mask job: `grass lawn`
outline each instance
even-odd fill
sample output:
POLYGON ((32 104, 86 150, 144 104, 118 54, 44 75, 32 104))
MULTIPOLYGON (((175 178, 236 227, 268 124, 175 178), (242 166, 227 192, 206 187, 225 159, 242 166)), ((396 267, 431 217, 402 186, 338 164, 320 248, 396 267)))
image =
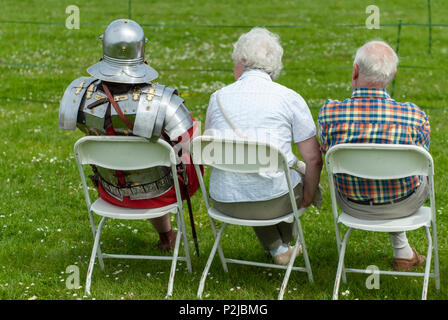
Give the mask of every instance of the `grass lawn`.
MULTIPOLYGON (((400 101, 411 101, 422 107, 429 117, 432 130, 430 152, 434 158, 441 281, 441 293, 435 294, 434 280, 430 280, 428 299, 447 299, 448 234, 448 164, 447 89, 448 27, 435 25, 432 29, 432 54, 428 54, 428 28, 420 25, 428 22, 426 0, 370 1, 380 8, 382 28, 369 31, 364 25, 367 18, 365 1, 343 0, 205 1, 155 1, 133 0, 130 8, 127 1, 109 0, 107 7, 99 1, 75 1, 80 10, 81 29, 68 30, 65 26, 65 7, 75 3, 71 0, 25 1, 3 0, 0 15, 0 269, 0 299, 164 299, 169 275, 170 262, 115 260, 105 260, 106 271, 95 268, 92 283, 92 296, 84 297, 84 283, 93 240, 79 177, 73 154, 73 145, 83 134, 78 131, 63 131, 58 129, 59 102, 66 86, 75 78, 87 75, 86 69, 101 58, 101 43, 98 37, 112 20, 129 17, 142 24, 149 42, 146 47, 147 60, 160 74, 158 82, 178 89, 195 118, 204 122, 210 93, 233 81, 231 54, 234 42, 253 25, 265 26, 279 34, 284 50, 284 68, 278 82, 300 93, 308 103, 315 120, 320 108, 327 98, 344 99, 350 96, 351 67, 356 49, 368 40, 380 38, 397 47, 397 21, 402 20, 399 54, 401 61, 395 84, 394 98, 400 101), (67 289, 66 280, 70 275, 65 271, 71 264, 80 268, 81 289, 67 289)), ((302 221, 315 281, 314 285, 309 284, 306 274, 292 272, 284 298, 293 300, 310 299, 331 299, 337 264, 337 250, 326 173, 323 169, 321 183, 327 191, 322 209, 309 208, 302 221)), ((204 299, 276 299, 283 276, 281 271, 230 264, 227 275, 215 259, 205 288, 204 299)), ((158 236, 147 221, 109 221, 104 228, 102 251, 143 254, 159 254, 156 245, 158 236)), ((193 255, 194 247, 191 241, 193 273, 189 275, 183 262, 179 265, 174 284, 173 299, 195 299, 200 276, 214 241, 200 192, 192 198, 200 246, 200 257, 193 255)), ((366 289, 366 275, 348 274, 348 284, 341 284, 340 299, 421 299, 422 278, 382 276, 380 289, 366 289)), ((350 239, 345 265, 362 268, 372 265, 390 269, 392 258, 392 249, 388 235, 355 231, 350 239)), ((229 257, 269 261, 250 228, 228 227, 222 246, 229 257)), ((432 22, 436 24, 448 23, 448 4, 441 0, 432 0, 432 22)), ((426 252, 426 238, 422 229, 408 233, 409 242, 421 252, 426 252)), ((187 229, 191 240, 191 229, 187 220, 187 229)), ((303 264, 300 256, 295 264, 303 264)))

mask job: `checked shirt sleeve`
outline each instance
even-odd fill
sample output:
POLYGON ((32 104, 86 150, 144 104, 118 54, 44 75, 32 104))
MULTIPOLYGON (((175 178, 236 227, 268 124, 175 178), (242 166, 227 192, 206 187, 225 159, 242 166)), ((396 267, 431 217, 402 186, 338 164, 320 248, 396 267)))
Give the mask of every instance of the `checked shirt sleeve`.
POLYGON ((417 142, 416 144, 423 147, 428 150, 429 150, 430 140, 430 126, 429 121, 425 113, 422 110, 423 115, 422 116, 422 125, 418 128, 417 137, 417 142))
POLYGON ((331 100, 327 100, 327 101, 324 105, 319 112, 318 119, 318 131, 319 137, 321 141, 321 146, 320 148, 322 153, 326 153, 331 146, 331 144, 329 140, 329 133, 328 131, 330 127, 330 125, 328 122, 328 104, 329 104, 331 100))

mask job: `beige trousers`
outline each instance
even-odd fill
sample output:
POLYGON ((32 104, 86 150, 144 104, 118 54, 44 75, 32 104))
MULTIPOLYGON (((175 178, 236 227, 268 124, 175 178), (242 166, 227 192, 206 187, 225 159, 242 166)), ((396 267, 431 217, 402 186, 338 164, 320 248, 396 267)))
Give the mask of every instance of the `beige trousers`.
MULTIPOLYGON (((370 220, 387 219, 402 218, 413 214, 422 206, 429 196, 429 187, 426 177, 422 183, 411 196, 399 202, 385 205, 365 205, 352 202, 338 192, 336 192, 337 201, 342 210, 346 213, 357 218, 370 220)), ((400 257, 400 249, 407 248, 409 252, 411 250, 405 232, 389 232, 395 257, 400 257)))
POLYGON ((395 203, 382 205, 366 205, 353 202, 349 200, 338 192, 336 192, 336 198, 339 205, 344 212, 357 218, 371 220, 376 220, 402 218, 414 214, 425 202, 429 196, 429 187, 426 177, 422 183, 411 196, 401 201, 395 203))
MULTIPOLYGON (((227 215, 238 218, 259 220, 276 218, 293 212, 289 193, 279 197, 271 200, 252 202, 244 202, 228 203, 220 202, 210 199, 214 207, 227 215)), ((297 225, 295 219, 293 223, 287 223, 283 222, 273 226, 253 227, 254 231, 265 251, 275 250, 283 243, 288 244, 297 238, 297 225)), ((294 189, 295 198, 298 208, 301 202, 303 191, 303 184, 299 183, 294 189)))

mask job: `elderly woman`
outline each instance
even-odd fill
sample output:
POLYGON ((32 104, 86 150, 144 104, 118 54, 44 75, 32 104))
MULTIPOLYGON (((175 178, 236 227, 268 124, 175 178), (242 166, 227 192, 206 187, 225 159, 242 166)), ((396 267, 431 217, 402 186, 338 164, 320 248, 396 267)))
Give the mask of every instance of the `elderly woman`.
MULTIPOLYGON (((293 166, 297 160, 292 151, 292 143, 296 144, 306 165, 304 178, 296 170, 291 170, 291 178, 298 207, 306 207, 310 205, 318 189, 322 160, 319 143, 316 137, 316 129, 311 113, 304 99, 297 93, 275 82, 281 71, 283 50, 279 42, 279 37, 263 28, 255 28, 240 37, 234 46, 233 56, 235 82, 212 94, 207 112, 205 130, 208 135, 246 138, 267 141, 279 147, 287 157, 289 165, 293 166)), ((249 219, 271 219, 293 212, 284 174, 271 174, 265 173, 244 175, 225 172, 212 168, 210 179, 210 196, 215 207, 230 216, 249 219)), ((282 223, 275 226, 253 228, 264 249, 270 253, 277 264, 287 264, 293 251, 289 243, 295 239, 297 229, 294 223, 282 223)))

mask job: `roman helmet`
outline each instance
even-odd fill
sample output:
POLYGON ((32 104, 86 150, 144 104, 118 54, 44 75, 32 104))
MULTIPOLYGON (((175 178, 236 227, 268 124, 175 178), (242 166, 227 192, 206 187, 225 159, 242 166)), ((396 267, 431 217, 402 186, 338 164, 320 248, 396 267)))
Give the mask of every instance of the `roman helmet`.
POLYGON ((145 45, 148 40, 145 37, 142 27, 134 21, 129 19, 120 19, 114 21, 108 25, 104 33, 100 38, 103 43, 103 57, 101 61, 88 68, 87 72, 94 77, 104 81, 118 83, 135 84, 148 82, 158 78, 158 73, 144 61, 145 55, 145 45))

